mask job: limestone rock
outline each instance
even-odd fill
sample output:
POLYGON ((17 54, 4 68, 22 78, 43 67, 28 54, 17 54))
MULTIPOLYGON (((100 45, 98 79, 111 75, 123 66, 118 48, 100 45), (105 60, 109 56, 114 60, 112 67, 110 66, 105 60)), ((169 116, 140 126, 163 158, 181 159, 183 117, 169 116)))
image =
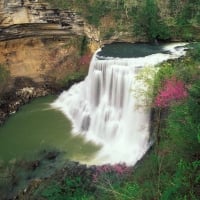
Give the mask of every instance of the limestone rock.
POLYGON ((38 0, 0 0, 0 10, 1 8, 0 17, 0 41, 10 39, 20 38, 34 36, 49 36, 53 37, 54 36, 69 37, 73 35, 84 35, 84 30, 83 25, 84 27, 83 19, 74 12, 66 10, 53 9, 49 7, 48 3, 41 2, 38 0))

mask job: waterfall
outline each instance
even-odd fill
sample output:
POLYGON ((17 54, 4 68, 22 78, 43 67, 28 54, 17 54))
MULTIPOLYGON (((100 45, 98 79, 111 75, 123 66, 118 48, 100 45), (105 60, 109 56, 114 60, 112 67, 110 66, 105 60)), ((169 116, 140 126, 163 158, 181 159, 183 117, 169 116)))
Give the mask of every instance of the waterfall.
POLYGON ((84 135, 85 139, 101 145, 101 148, 95 157, 92 161, 93 164, 103 164, 108 163, 112 164, 119 163, 125 163, 128 165, 134 165, 145 153, 149 149, 150 145, 149 130, 150 110, 142 108, 136 108, 135 106, 138 100, 134 98, 133 94, 131 92, 136 74, 141 67, 146 66, 151 66, 169 59, 177 58, 185 53, 184 48, 176 48, 177 44, 175 44, 164 47, 167 53, 158 53, 143 57, 135 58, 110 58, 98 56, 98 50, 92 58, 88 74, 84 81, 74 85, 67 91, 64 91, 52 105, 55 108, 59 109, 71 120, 73 127, 72 134, 80 134, 84 135))

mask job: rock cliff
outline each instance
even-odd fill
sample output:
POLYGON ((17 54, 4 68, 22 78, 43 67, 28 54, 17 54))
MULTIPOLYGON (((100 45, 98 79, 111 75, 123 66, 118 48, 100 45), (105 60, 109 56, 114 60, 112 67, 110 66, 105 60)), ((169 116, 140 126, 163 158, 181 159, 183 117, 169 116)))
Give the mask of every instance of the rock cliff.
POLYGON ((51 80, 57 80, 68 72, 72 72, 81 67, 76 65, 78 65, 78 60, 83 52, 80 52, 83 45, 84 38, 88 38, 89 43, 88 47, 89 47, 88 51, 95 51, 98 47, 98 31, 97 33, 92 29, 85 25, 84 20, 75 12, 67 10, 62 10, 50 8, 50 5, 40 0, 0 0, 0 64, 3 64, 10 72, 13 78, 21 76, 32 78, 36 81, 45 81, 51 77, 51 80))
POLYGON ((0 17, 0 41, 19 38, 34 36, 48 36, 53 37, 57 36, 67 38, 73 35, 84 35, 84 24, 83 19, 74 12, 66 10, 51 9, 47 3, 42 2, 38 0, 0 0, 0 10, 1 8, 0 17))
POLYGON ((98 48, 98 30, 97 32, 85 24, 83 19, 75 12, 67 10, 52 9, 48 4, 40 0, 0 0, 0 65, 5 67, 10 73, 10 77, 7 83, 0 88, 0 124, 2 124, 9 115, 17 110, 20 106, 34 98, 57 92, 62 88, 66 87, 78 80, 74 80, 66 85, 59 84, 67 76, 76 73, 81 69, 82 72, 87 72, 88 67, 88 63, 81 62, 82 58, 91 57, 91 53, 98 48), (31 92, 27 92, 26 88, 31 89, 31 92), (27 81, 23 80, 30 80, 27 87, 27 81), (20 79, 20 86, 17 85, 20 79))

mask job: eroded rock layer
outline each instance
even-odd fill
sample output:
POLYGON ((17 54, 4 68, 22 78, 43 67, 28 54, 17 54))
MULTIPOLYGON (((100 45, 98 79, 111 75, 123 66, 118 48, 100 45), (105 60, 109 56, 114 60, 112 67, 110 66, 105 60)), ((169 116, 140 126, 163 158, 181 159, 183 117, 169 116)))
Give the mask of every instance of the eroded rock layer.
POLYGON ((48 4, 37 0, 0 0, 0 41, 4 40, 20 38, 34 36, 48 36, 55 37, 53 36, 68 37, 74 35, 83 35, 84 31, 84 24, 83 19, 74 12, 66 10, 62 10, 54 9, 50 8, 48 4))

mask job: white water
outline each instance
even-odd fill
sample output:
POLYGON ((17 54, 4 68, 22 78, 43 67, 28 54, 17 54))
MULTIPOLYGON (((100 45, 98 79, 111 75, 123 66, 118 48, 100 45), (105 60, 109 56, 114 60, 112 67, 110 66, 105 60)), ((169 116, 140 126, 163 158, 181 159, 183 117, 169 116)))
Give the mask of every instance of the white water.
POLYGON ((171 52, 167 54, 158 53, 144 57, 123 59, 117 58, 104 58, 103 60, 99 60, 95 54, 92 59, 88 75, 85 80, 78 84, 73 85, 69 90, 62 93, 59 97, 52 105, 55 108, 59 109, 72 121, 73 129, 73 134, 83 134, 87 140, 90 140, 102 146, 96 157, 90 162, 93 164, 103 164, 108 163, 112 164, 119 163, 125 163, 128 165, 134 165, 143 156, 150 146, 149 130, 150 110, 142 108, 135 108, 136 101, 131 92, 132 85, 134 81, 134 77, 138 71, 138 67, 148 66, 152 66, 156 64, 169 59, 173 59, 185 54, 184 48, 175 49, 178 44, 165 46, 165 49, 171 52))

